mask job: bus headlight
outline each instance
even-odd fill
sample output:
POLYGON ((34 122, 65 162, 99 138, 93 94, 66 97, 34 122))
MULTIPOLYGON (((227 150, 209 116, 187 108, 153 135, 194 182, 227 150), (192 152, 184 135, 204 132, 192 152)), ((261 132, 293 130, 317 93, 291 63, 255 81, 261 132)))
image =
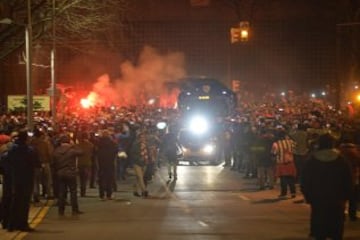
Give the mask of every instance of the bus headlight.
POLYGON ((205 133, 208 129, 209 128, 208 123, 208 122, 205 118, 200 116, 196 116, 190 120, 190 125, 189 127, 192 132, 196 134, 201 134, 205 133))
POLYGON ((203 148, 203 152, 207 154, 212 154, 214 151, 215 150, 215 146, 211 144, 206 144, 203 148))

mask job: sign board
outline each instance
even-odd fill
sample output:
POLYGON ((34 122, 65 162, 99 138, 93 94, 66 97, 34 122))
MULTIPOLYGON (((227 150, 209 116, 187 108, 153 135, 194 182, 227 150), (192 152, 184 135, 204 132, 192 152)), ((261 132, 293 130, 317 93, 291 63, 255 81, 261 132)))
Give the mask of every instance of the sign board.
MULTIPOLYGON (((23 111, 26 109, 27 105, 27 99, 26 95, 8 95, 7 100, 7 107, 8 111, 23 111)), ((33 98, 33 110, 36 111, 50 111, 50 96, 42 95, 34 95, 33 98)))

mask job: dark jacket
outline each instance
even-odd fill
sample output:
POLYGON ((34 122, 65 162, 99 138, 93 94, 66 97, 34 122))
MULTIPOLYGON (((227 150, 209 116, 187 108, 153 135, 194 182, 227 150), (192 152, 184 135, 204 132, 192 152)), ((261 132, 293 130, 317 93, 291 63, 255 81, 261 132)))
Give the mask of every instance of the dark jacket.
POLYGON ((178 157, 179 146, 178 142, 177 137, 174 133, 167 133, 163 138, 160 145, 160 153, 165 156, 168 161, 173 162, 177 161, 178 157))
POLYGON ((352 187, 352 176, 348 165, 340 154, 340 152, 334 149, 323 149, 312 154, 305 166, 303 172, 303 176, 301 184, 301 189, 307 202, 311 204, 318 204, 337 205, 344 202, 349 199, 352 187))
POLYGON ((8 164, 8 168, 6 168, 10 171, 12 178, 13 184, 23 184, 21 183, 31 184, 33 180, 34 174, 34 170, 41 167, 41 165, 38 156, 33 148, 25 144, 13 144, 8 151, 6 156, 8 164))
POLYGON ((77 156, 78 156, 82 155, 82 150, 73 145, 72 145, 68 143, 63 143, 55 149, 53 155, 53 166, 57 176, 64 177, 76 177, 77 175, 77 156))
POLYGON ((351 170, 352 177, 353 181, 353 184, 358 185, 360 184, 360 155, 359 146, 354 144, 348 143, 343 143, 345 144, 341 144, 339 148, 342 155, 343 155, 351 170))
POLYGON ((97 155, 99 167, 101 169, 112 169, 115 165, 115 160, 118 150, 116 143, 108 136, 102 136, 104 137, 100 137, 97 143, 97 155))

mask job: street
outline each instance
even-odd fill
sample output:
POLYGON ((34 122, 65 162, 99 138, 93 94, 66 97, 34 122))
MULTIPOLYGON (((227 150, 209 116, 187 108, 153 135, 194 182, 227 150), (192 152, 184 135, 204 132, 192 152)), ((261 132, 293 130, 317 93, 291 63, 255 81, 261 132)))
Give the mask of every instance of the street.
MULTIPOLYGON (((85 214, 78 216, 71 216, 71 208, 67 207, 64 218, 57 216, 57 207, 51 207, 48 212, 39 223, 32 223, 36 228, 36 232, 13 235, 10 239, 42 240, 47 239, 57 240, 88 239, 97 239, 166 240, 170 239, 175 240, 203 239, 210 240, 250 239, 263 240, 297 240, 308 239, 309 206, 303 203, 295 203, 302 199, 300 192, 295 199, 279 200, 277 197, 279 193, 278 186, 273 190, 257 191, 255 179, 243 179, 241 174, 221 166, 210 166, 206 165, 192 166, 183 165, 178 167, 178 181, 168 181, 167 170, 165 166, 158 170, 149 187, 150 198, 146 199, 132 196, 132 184, 135 178, 130 175, 127 179, 119 184, 114 200, 100 201, 98 196, 97 189, 90 189, 86 198, 79 198, 80 208, 85 214)), ((360 239, 359 222, 351 222, 347 221, 345 225, 345 240, 360 239)))

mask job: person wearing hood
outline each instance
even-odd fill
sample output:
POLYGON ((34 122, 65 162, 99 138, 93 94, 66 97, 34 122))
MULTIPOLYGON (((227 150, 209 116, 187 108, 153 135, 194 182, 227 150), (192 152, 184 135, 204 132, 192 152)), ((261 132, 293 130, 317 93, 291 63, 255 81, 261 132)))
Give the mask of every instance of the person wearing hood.
POLYGON ((71 139, 69 135, 65 135, 60 138, 60 146, 56 147, 53 153, 53 164, 58 183, 58 192, 59 197, 58 202, 58 212, 60 216, 64 215, 67 189, 69 189, 71 202, 72 212, 73 216, 84 213, 79 210, 77 195, 77 157, 82 155, 83 153, 81 149, 71 143, 71 139))
POLYGON ((346 200, 349 200, 352 188, 352 176, 349 166, 339 151, 334 148, 335 140, 330 134, 324 134, 319 137, 318 142, 318 149, 312 153, 304 168, 301 183, 301 189, 304 195, 306 201, 311 207, 310 232, 311 236, 318 240, 329 238, 338 240, 343 239, 344 225, 345 216, 344 213, 346 200))

